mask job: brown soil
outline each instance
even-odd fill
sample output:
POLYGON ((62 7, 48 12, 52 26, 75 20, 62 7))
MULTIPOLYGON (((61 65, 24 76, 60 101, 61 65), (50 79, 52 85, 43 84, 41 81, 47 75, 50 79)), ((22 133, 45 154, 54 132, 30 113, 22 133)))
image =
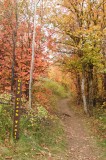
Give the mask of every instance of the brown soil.
POLYGON ((66 154, 59 159, 63 160, 61 159, 66 160, 103 160, 101 154, 101 150, 102 149, 98 148, 97 143, 94 137, 90 134, 89 129, 85 120, 84 121, 84 116, 79 114, 76 114, 74 110, 68 106, 69 100, 67 99, 63 99, 65 100, 60 100, 58 104, 58 115, 60 115, 61 120, 63 124, 67 137, 68 146, 68 150, 66 154))

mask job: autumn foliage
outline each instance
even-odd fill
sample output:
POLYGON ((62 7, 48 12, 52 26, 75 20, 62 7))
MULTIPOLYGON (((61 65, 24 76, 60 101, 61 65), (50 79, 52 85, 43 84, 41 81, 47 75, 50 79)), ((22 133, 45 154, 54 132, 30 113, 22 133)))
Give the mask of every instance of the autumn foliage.
MULTIPOLYGON (((22 17, 25 15, 23 15, 25 4, 26 6, 28 11, 31 12, 27 5, 29 4, 28 0, 24 5, 20 7, 21 3, 21 1, 18 2, 20 3, 15 3, 15 1, 9 0, 8 3, 5 1, 1 2, 1 11, 2 15, 1 16, 1 22, 0 37, 1 35, 0 44, 0 90, 4 91, 8 90, 9 91, 14 90, 14 86, 17 79, 21 78, 23 83, 23 91, 29 90, 28 89, 29 79, 30 65, 31 61, 32 45, 32 41, 33 23, 31 13, 25 13, 27 14, 26 18, 22 17)), ((51 48, 51 38, 47 35, 45 33, 42 29, 40 23, 36 28, 37 36, 36 34, 35 47, 35 63, 33 75, 33 80, 35 81, 39 78, 37 77, 43 76, 46 74, 46 70, 49 64, 49 55, 47 51, 48 46, 49 47, 51 48)), ((46 30, 47 33, 50 30, 46 30)))

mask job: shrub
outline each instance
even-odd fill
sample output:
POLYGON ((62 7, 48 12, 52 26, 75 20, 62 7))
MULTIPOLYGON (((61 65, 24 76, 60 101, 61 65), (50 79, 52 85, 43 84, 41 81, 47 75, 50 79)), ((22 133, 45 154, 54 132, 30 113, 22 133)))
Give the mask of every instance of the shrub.
POLYGON ((12 106, 7 105, 9 106, 6 105, 4 106, 2 106, 0 110, 0 139, 3 140, 6 138, 10 138, 12 130, 12 106))
POLYGON ((57 139, 56 137, 59 137, 59 133, 61 137, 61 135, 63 131, 59 122, 58 118, 49 114, 49 112, 42 106, 38 104, 37 105, 37 112, 36 114, 34 110, 31 110, 27 111, 27 113, 22 116, 21 120, 20 124, 21 123, 20 131, 21 133, 21 137, 25 136, 28 137, 33 137, 35 139, 36 143, 40 145, 40 144, 53 145, 55 144, 57 139))

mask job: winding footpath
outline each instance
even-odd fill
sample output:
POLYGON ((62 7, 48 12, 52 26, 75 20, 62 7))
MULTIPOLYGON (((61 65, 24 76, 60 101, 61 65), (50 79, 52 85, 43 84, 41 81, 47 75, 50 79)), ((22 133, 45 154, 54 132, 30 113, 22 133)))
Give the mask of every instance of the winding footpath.
POLYGON ((63 99, 58 102, 58 114, 59 114, 65 130, 67 137, 68 146, 68 150, 66 154, 59 159, 64 160, 104 160, 101 155, 102 153, 98 147, 96 143, 96 141, 94 137, 92 136, 91 135, 88 128, 86 127, 86 123, 83 116, 82 118, 80 114, 76 114, 72 109, 70 109, 68 105, 69 101, 68 99, 63 99))

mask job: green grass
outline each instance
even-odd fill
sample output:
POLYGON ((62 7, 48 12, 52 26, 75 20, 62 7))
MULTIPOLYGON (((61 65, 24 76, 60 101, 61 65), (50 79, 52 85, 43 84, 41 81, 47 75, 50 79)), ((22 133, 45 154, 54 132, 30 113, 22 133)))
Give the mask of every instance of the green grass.
POLYGON ((49 115, 41 106, 37 115, 35 115, 35 112, 31 111, 32 112, 28 111, 28 114, 24 114, 21 116, 20 127, 20 140, 15 143, 12 138, 12 118, 10 118, 9 117, 11 117, 11 110, 8 109, 8 106, 4 106, 6 107, 2 107, 2 110, 1 115, 2 113, 1 121, 3 122, 2 129, 2 133, 0 132, 3 135, 0 140, 0 160, 4 160, 7 156, 7 158, 11 157, 15 160, 32 160, 37 159, 41 160, 42 158, 46 160, 50 154, 51 155, 54 156, 59 153, 64 151, 65 149, 65 141, 64 134, 61 123, 57 117, 49 115), (8 138, 6 135, 6 133, 10 133, 8 138), (8 122, 8 118, 9 118, 9 124, 8 122), (46 114, 46 119, 45 117, 46 114), (8 126, 7 128, 5 127, 8 126), (4 120, 3 118, 4 116, 4 120))
POLYGON ((60 122, 54 122, 54 125, 52 126, 45 126, 45 128, 41 128, 39 131, 34 134, 33 132, 28 132, 27 135, 21 135, 19 141, 16 142, 18 143, 13 143, 15 142, 11 139, 9 143, 6 148, 6 144, 4 145, 5 144, 0 145, 0 160, 4 160, 7 157, 11 157, 15 160, 32 160, 38 157, 42 159, 41 157, 45 158, 46 159, 50 154, 53 156, 54 156, 60 152, 63 152, 65 149, 65 143, 64 134, 60 124, 58 123, 60 122))
POLYGON ((102 108, 104 107, 100 106, 96 106, 98 107, 94 108, 94 117, 92 121, 93 126, 94 130, 93 128, 96 138, 97 136, 97 141, 99 146, 103 148, 102 149, 104 150, 104 153, 102 158, 104 159, 102 160, 106 159, 106 110, 102 108))
POLYGON ((43 91, 43 87, 44 88, 48 89, 52 91, 53 95, 58 96, 62 98, 64 98, 68 96, 68 92, 66 88, 67 87, 65 87, 59 83, 50 79, 45 78, 47 79, 42 79, 40 80, 41 86, 40 84, 39 90, 43 91))

